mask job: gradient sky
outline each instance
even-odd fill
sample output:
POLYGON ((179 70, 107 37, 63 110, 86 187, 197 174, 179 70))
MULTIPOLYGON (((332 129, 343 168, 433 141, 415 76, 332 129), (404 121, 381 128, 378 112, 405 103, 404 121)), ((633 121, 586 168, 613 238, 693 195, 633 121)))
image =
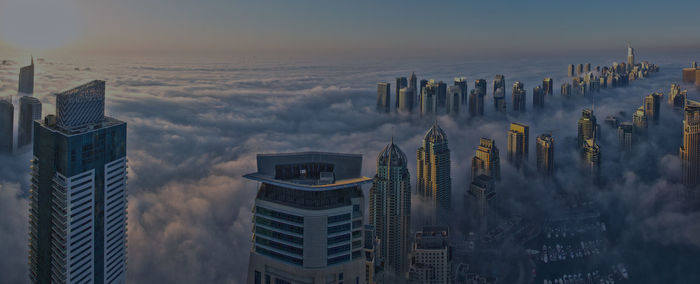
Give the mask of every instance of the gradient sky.
POLYGON ((578 50, 600 50, 619 49, 627 39, 637 47, 649 49, 672 48, 697 48, 700 44, 697 34, 700 24, 695 15, 700 11, 700 1, 685 0, 675 1, 598 1, 552 1, 544 0, 522 1, 443 1, 393 0, 387 1, 235 0, 122 0, 118 1, 96 0, 2 0, 0 4, 0 41, 3 45, 28 49, 54 49, 114 53, 167 52, 226 53, 316 53, 331 52, 416 54, 420 53, 529 52, 544 53, 578 50))

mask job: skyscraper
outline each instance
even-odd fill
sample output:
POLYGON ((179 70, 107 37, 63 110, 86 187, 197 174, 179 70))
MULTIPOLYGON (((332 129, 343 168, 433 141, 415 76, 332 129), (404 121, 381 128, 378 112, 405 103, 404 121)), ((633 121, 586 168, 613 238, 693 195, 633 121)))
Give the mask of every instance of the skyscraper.
POLYGON ((248 272, 248 283, 320 283, 344 281, 355 283, 365 279, 363 196, 361 185, 373 180, 362 176, 362 155, 315 152, 301 153, 257 154, 257 172, 243 176, 260 183, 253 207, 253 233, 248 272))
POLYGON ((466 105, 468 101, 468 82, 466 78, 467 77, 457 77, 459 78, 454 78, 454 86, 458 86, 460 88, 461 92, 461 103, 462 105, 466 105))
POLYGON ((633 122, 635 135, 645 135, 647 131, 648 123, 648 117, 645 110, 644 106, 640 106, 633 114, 633 122))
POLYGON ((600 166, 600 149, 594 138, 585 139, 585 143, 583 149, 583 153, 585 166, 591 179, 593 183, 598 183, 599 174, 600 166))
POLYGON ((446 226, 424 226, 421 231, 416 232, 411 253, 411 267, 409 273, 409 283, 451 284, 453 279, 451 266, 452 254, 449 238, 449 228, 446 226))
POLYGON ((627 52, 628 50, 627 59, 627 65, 630 70, 634 67, 635 63, 635 59, 634 50, 631 46, 629 42, 627 44, 627 52))
POLYGON ((674 109, 681 109, 684 107, 685 101, 687 97, 687 90, 685 90, 681 91, 680 87, 681 86, 675 83, 674 83, 671 85, 671 89, 669 95, 668 103, 672 105, 674 109))
POLYGON ((524 88, 524 84, 518 81, 516 81, 513 86, 512 99, 513 107, 513 111, 518 112, 525 112, 526 108, 526 92, 524 88))
POLYGON ((540 108, 544 107, 544 99, 545 95, 544 91, 540 86, 536 86, 533 90, 533 107, 540 108))
POLYGON ((583 74, 583 64, 579 63, 576 67, 577 75, 579 75, 579 76, 583 74))
POLYGON ((551 78, 545 78, 543 81, 542 88, 546 96, 553 96, 553 79, 551 78))
POLYGON ((458 115, 460 111, 461 104, 462 91, 459 86, 449 86, 447 92, 446 109, 446 113, 452 115, 458 115))
POLYGON ((408 113, 412 112, 414 107, 415 91, 416 90, 411 87, 409 88, 403 88, 399 91, 398 102, 399 100, 398 112, 407 113, 408 113))
POLYGON ((376 231, 374 226, 366 224, 364 232, 364 243, 365 265, 365 279, 364 283, 368 284, 383 283, 383 260, 379 254, 381 250, 381 241, 376 236, 376 231))
POLYGON ((575 69, 574 64, 569 64, 568 67, 567 73, 568 77, 573 77, 577 74, 575 74, 575 69))
POLYGON ((483 116, 484 114, 484 93, 479 92, 477 89, 473 89, 470 91, 469 98, 469 115, 472 117, 479 116, 483 116))
POLYGON ((700 182, 700 103, 689 100, 685 104, 684 110, 683 133, 683 143, 680 149, 680 156, 682 167, 682 180, 683 184, 689 187, 697 186, 700 182))
POLYGON ((386 271, 395 275, 404 275, 408 268, 408 257, 410 232, 411 202, 411 193, 410 176, 407 166, 407 159, 404 153, 393 141, 384 148, 377 158, 377 173, 374 179, 374 183, 370 191, 369 223, 374 226, 377 236, 380 240, 381 246, 378 254, 385 262, 384 266, 386 271))
POLYGON ((56 115, 47 115, 43 122, 35 120, 32 168, 32 181, 30 193, 29 275, 32 283, 125 283, 127 251, 126 218, 127 199, 126 188, 127 166, 126 123, 104 115, 105 81, 93 81, 56 95, 56 115))
POLYGON ((0 98, 0 153, 9 153, 13 152, 14 146, 14 107, 11 101, 11 98, 6 99, 0 98))
POLYGON ((465 193, 465 201, 466 207, 472 210, 471 216, 475 223, 475 229, 480 235, 484 235, 488 228, 488 214, 489 208, 488 203, 496 196, 494 178, 486 175, 479 175, 471 182, 466 195, 465 193))
POLYGON ((22 96, 20 99, 20 107, 18 127, 18 147, 22 147, 31 144, 33 140, 33 121, 41 119, 42 111, 42 104, 37 98, 29 96, 22 96))
POLYGON ((380 112, 389 113, 391 109, 390 98, 390 83, 383 82, 379 82, 381 83, 378 83, 377 98, 377 111, 380 112))
POLYGON ((529 126, 523 124, 517 123, 511 123, 510 128, 508 132, 508 156, 507 154, 508 161, 515 165, 516 168, 520 168, 526 163, 528 159, 529 139, 529 126))
POLYGON ((441 109, 445 108, 446 104, 447 90, 447 85, 443 82, 442 81, 436 82, 434 80, 430 80, 429 85, 433 85, 436 89, 436 109, 441 109))
POLYGON ((505 102, 506 97, 505 92, 505 82, 504 75, 496 75, 494 79, 493 93, 494 105, 496 112, 506 113, 506 100, 505 102))
POLYGON ((420 97, 420 111, 421 115, 432 114, 436 112, 437 95, 438 91, 438 86, 432 82, 426 84, 423 88, 420 97))
POLYGON ((553 175, 554 169, 554 140, 551 134, 542 134, 536 138, 537 165, 538 172, 544 176, 549 176, 553 175))
POLYGON ((440 209, 447 210, 451 209, 451 182, 450 159, 450 151, 448 147, 448 140, 444 131, 438 125, 436 120, 435 122, 425 135, 421 146, 417 151, 417 191, 420 196, 434 203, 435 209, 439 211, 440 209))
POLYGON ((586 73, 590 72, 591 70, 591 65, 590 63, 586 63, 584 66, 584 70, 582 70, 586 73))
POLYGON ((398 113, 399 105, 399 101, 400 89, 408 87, 408 81, 406 77, 396 77, 395 94, 396 99, 395 102, 395 109, 398 113))
POLYGON ((618 137, 618 144, 622 152, 630 152, 633 144, 633 126, 631 122, 622 122, 619 126, 617 131, 618 137))
POLYGON ((494 140, 486 138, 480 138, 480 144, 477 149, 475 155, 472 159, 471 174, 471 180, 473 181, 480 175, 486 175, 492 177, 496 180, 500 180, 500 160, 499 151, 495 144, 494 140))
POLYGON ((22 94, 28 95, 32 95, 34 87, 34 67, 33 56, 31 59, 31 64, 27 66, 20 68, 19 79, 19 83, 18 92, 22 94))
POLYGON ((572 88, 571 84, 567 82, 561 85, 561 96, 564 97, 569 97, 571 96, 572 88))
POLYGON ((578 144, 577 144, 580 149, 583 149, 586 140, 594 137, 596 133, 598 127, 597 123, 596 118, 592 110, 587 108, 582 110, 582 115, 578 122, 578 144))
POLYGON ((484 95, 486 95, 487 84, 486 80, 482 79, 476 79, 474 83, 476 91, 484 95))
POLYGON ((660 108, 660 100, 662 94, 657 93, 653 93, 645 97, 644 102, 644 108, 648 118, 650 120, 654 123, 658 123, 660 112, 659 114, 660 108))
POLYGON ((416 93, 419 93, 420 91, 417 84, 417 77, 414 72, 411 72, 410 76, 409 77, 408 87, 414 89, 416 93))

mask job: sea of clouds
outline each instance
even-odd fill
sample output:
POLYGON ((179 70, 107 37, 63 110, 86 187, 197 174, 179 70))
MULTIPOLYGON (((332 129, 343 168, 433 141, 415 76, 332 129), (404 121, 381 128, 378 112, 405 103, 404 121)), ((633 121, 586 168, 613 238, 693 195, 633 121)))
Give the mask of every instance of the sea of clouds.
MULTIPOLYGON (((589 62, 593 65, 609 65, 625 53, 585 58, 477 59, 457 61, 396 60, 303 60, 252 58, 218 60, 177 58, 48 58, 36 61, 35 94, 44 104, 44 115, 55 112, 53 94, 95 79, 107 80, 107 114, 128 122, 129 195, 128 218, 128 281, 135 283, 244 283, 251 242, 251 208, 258 185, 240 176, 255 171, 255 154, 300 151, 326 151, 364 154, 363 173, 372 177, 376 169, 376 156, 392 137, 409 157, 409 167, 415 187, 416 149, 435 118, 448 135, 451 152, 454 210, 465 210, 461 201, 468 184, 471 160, 481 136, 495 139, 501 152, 502 180, 497 186, 499 206, 537 221, 553 214, 567 202, 562 197, 582 192, 600 205, 614 230, 612 251, 626 260, 637 283, 667 280, 678 283, 699 280, 694 265, 700 257, 700 214, 683 209, 678 150, 682 140, 682 115, 666 104, 666 95, 662 98, 660 122, 650 125, 648 137, 636 145, 633 155, 625 160, 617 158, 617 130, 604 125, 605 115, 628 113, 621 121, 631 121, 632 112, 642 104, 643 96, 659 90, 667 95, 671 84, 680 80, 680 70, 695 58, 657 55, 641 58, 660 65, 661 71, 652 77, 633 82, 625 89, 604 89, 593 98, 560 98, 559 87, 566 78, 566 65, 589 62), (392 82, 392 105, 395 76, 408 76, 414 70, 420 79, 438 79, 451 85, 453 77, 467 77, 472 89, 474 79, 487 79, 486 116, 476 119, 443 116, 421 119, 416 115, 378 114, 375 110, 377 81, 392 82), (506 162, 506 132, 511 121, 530 124, 530 168, 535 166, 535 136, 551 131, 555 139, 556 174, 554 182, 544 182, 532 175, 523 175, 506 162), (580 157, 573 145, 582 108, 594 106, 600 129, 603 188, 592 187, 579 167, 580 157), (493 112, 491 88, 494 74, 505 74, 508 110, 512 85, 517 80, 523 82, 527 91, 527 114, 504 116, 493 112), (545 109, 532 109, 532 88, 546 77, 554 78, 555 96, 546 98, 545 109)), ((3 283, 26 283, 27 279, 28 186, 30 153, 0 156, 0 249, 5 255, 0 265, 3 283)), ((8 66, 0 66, 0 96, 16 94, 18 68, 28 59, 14 56, 8 66)), ((689 90, 691 98, 699 95, 693 90, 689 90)), ((464 232, 467 228, 452 228, 464 232)))

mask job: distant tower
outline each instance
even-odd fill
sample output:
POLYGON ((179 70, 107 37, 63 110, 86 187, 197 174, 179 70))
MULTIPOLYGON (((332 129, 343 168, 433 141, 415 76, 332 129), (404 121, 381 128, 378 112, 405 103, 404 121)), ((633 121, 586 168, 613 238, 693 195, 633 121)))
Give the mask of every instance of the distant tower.
POLYGON ((540 174, 544 176, 549 176, 553 175, 554 169, 554 139, 551 134, 543 134, 538 136, 536 140, 537 164, 537 169, 540 174))
POLYGON ((513 107, 513 111, 516 112, 525 112, 526 108, 526 92, 524 88, 524 84, 518 81, 516 81, 513 86, 512 99, 513 107))
POLYGON ((420 111, 421 115, 435 114, 436 108, 438 92, 438 86, 432 80, 423 87, 420 97, 420 111))
POLYGON ((489 202, 496 196, 495 187, 495 182, 492 177, 485 175, 479 175, 470 183, 469 188, 465 197, 465 207, 472 209, 471 217, 476 221, 475 227, 477 232, 481 235, 483 235, 487 232, 488 226, 488 220, 489 202))
POLYGON ((568 77, 574 77, 576 75, 575 70, 574 64, 569 64, 568 67, 567 73, 568 77))
POLYGON ((526 163, 528 159, 529 139, 529 126, 523 124, 517 123, 511 123, 510 128, 508 132, 508 156, 507 154, 508 161, 515 165, 516 168, 520 168, 526 163))
POLYGON ((653 93, 645 97, 644 102, 644 108, 648 118, 650 120, 654 123, 658 123, 660 112, 659 114, 660 108, 660 104, 661 94, 657 93, 653 93))
POLYGON ((415 89, 413 90, 419 91, 418 87, 417 83, 418 85, 417 77, 414 72, 411 72, 411 73, 408 80, 408 87, 413 88, 415 89))
POLYGON ((19 83, 18 92, 22 95, 27 95, 31 96, 33 94, 34 84, 34 67, 33 56, 31 59, 31 64, 27 66, 20 68, 19 79, 19 83))
POLYGON ((544 107, 545 92, 544 91, 540 86, 536 86, 533 90, 533 107, 537 108, 541 108, 544 107))
POLYGON ((476 79, 474 83, 476 91, 484 95, 486 95, 487 84, 486 80, 482 79, 476 79))
POLYGON ((447 284, 452 283, 452 251, 449 240, 449 228, 446 226, 424 226, 421 231, 416 232, 411 253, 411 267, 408 274, 410 283, 422 283, 447 284))
POLYGON ((579 63, 579 65, 578 63, 576 67, 577 75, 579 76, 583 74, 583 64, 579 63))
POLYGON ((471 175, 471 180, 473 181, 480 175, 486 175, 492 177, 496 180, 500 180, 500 160, 499 151, 495 144, 494 140, 486 138, 480 138, 480 144, 476 151, 476 155, 472 158, 471 175))
POLYGON ((585 139, 585 143, 583 149, 584 162, 593 183, 598 183, 599 172, 600 168, 600 149, 594 138, 585 139))
POLYGON ((389 113, 391 109, 390 98, 390 83, 383 82, 379 82, 381 83, 378 83, 377 96, 377 111, 380 112, 389 113))
POLYGON ((398 112, 405 113, 409 113, 413 111, 414 105, 415 93, 415 89, 411 87, 409 88, 401 88, 399 92, 398 101, 399 101, 398 112))
POLYGON ((399 105, 399 101, 400 89, 408 87, 408 82, 406 77, 398 77, 394 80, 396 80, 395 91, 395 109, 398 113, 399 105))
POLYGON ((668 103, 672 105, 674 109, 682 109, 684 106, 687 95, 687 90, 685 90, 681 91, 680 87, 681 86, 675 83, 674 82, 671 86, 671 90, 669 94, 669 99, 668 103))
POLYGON ((469 97, 469 113, 470 117, 481 116, 485 115, 484 114, 484 94, 480 92, 476 89, 472 89, 470 92, 469 97))
POLYGON ((689 187, 697 186, 700 182, 700 103, 694 101, 688 100, 685 105, 684 112, 685 110, 683 125, 683 144, 680 148, 680 157, 682 164, 682 178, 683 184, 689 187))
POLYGON ((411 192, 410 175, 407 166, 407 159, 405 153, 393 143, 393 138, 391 143, 385 147, 377 157, 377 171, 372 188, 370 189, 369 218, 369 223, 375 227, 377 237, 381 243, 378 255, 385 261, 384 267, 389 272, 398 275, 404 275, 408 268, 408 254, 410 243, 411 192))
POLYGON ((461 96, 460 100, 462 105, 466 105, 468 101, 468 82, 466 78, 467 77, 460 77, 458 78, 454 78, 454 86, 458 86, 461 92, 461 96))
POLYGON ((506 113, 505 83, 505 79, 504 75, 496 75, 494 79, 493 87, 493 91, 494 107, 497 112, 506 113))
POLYGON ((37 98, 29 96, 22 96, 20 99, 20 107, 18 127, 18 147, 26 146, 31 144, 33 140, 33 132, 34 120, 41 120, 42 110, 42 104, 37 98))
POLYGON ((618 135, 618 144, 620 148, 621 152, 630 153, 633 143, 633 127, 632 123, 628 122, 622 122, 618 127, 617 133, 618 135))
POLYGON ((582 111, 582 115, 578 122, 578 148, 581 149, 585 146, 586 140, 595 137, 596 133, 598 127, 595 115, 594 116, 593 110, 589 109, 585 109, 582 111))
POLYGON ((584 73, 592 72, 591 71, 591 65, 590 63, 586 63, 584 66, 584 71, 583 69, 584 73))
POLYGON ((10 99, 4 99, 0 98, 0 153, 12 153, 14 148, 14 107, 10 99))
POLYGON ((442 81, 436 82, 434 80, 430 80, 429 84, 434 86, 437 90, 436 95, 436 106, 435 104, 436 109, 441 109, 445 108, 446 104, 447 90, 447 85, 443 82, 442 81))
POLYGON ((627 66, 630 70, 634 67, 635 63, 635 59, 634 50, 631 46, 629 42, 627 42, 627 66))
POLYGON ((564 97, 571 97, 572 87, 572 85, 568 82, 561 85, 561 96, 564 97))
POLYGON ((446 113, 454 116, 459 115, 461 105, 462 89, 458 86, 450 86, 447 90, 446 113))
POLYGON ((449 210, 451 207, 451 196, 450 151, 448 147, 448 140, 444 131, 438 125, 436 120, 435 122, 425 135, 421 146, 417 151, 417 193, 424 198, 432 201, 435 205, 436 210, 441 211, 438 209, 449 210))
POLYGON ((543 81, 542 88, 546 96, 553 96, 553 79, 551 78, 545 78, 543 81))
POLYGON ((640 106, 633 114, 633 121, 635 137, 637 135, 645 135, 647 131, 648 123, 648 117, 645 110, 644 106, 640 106))

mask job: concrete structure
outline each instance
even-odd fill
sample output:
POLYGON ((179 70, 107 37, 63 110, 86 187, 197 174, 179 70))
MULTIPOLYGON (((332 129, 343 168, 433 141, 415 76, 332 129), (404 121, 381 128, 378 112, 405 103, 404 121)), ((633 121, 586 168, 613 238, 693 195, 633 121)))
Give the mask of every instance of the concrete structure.
POLYGON ((546 177, 552 176, 554 172, 554 139, 550 133, 548 134, 542 134, 536 138, 537 169, 540 174, 546 177))
POLYGON ((93 81, 89 83, 56 95, 56 115, 49 115, 42 121, 34 121, 34 157, 31 162, 32 183, 30 192, 29 239, 29 275, 32 283, 125 283, 127 251, 126 218, 127 199, 126 184, 127 175, 126 142, 126 123, 104 115, 105 81, 93 81))
POLYGON ((365 279, 364 235, 364 200, 361 184, 372 182, 371 178, 361 177, 362 155, 313 152, 278 154, 257 154, 257 172, 245 175, 245 178, 261 182, 254 204, 252 245, 247 276, 249 283, 357 283, 365 279))
POLYGON ((447 136, 435 121, 432 127, 428 130, 423 139, 421 147, 417 151, 417 191, 420 196, 433 203, 437 211, 448 210, 451 208, 451 186, 450 153, 447 136))
POLYGON ((452 253, 449 238, 449 228, 445 226, 424 226, 421 231, 416 232, 411 253, 411 265, 409 273, 409 283, 442 284, 451 284, 453 276, 451 267, 452 253))
POLYGON ((685 105, 684 109, 683 134, 683 143, 680 149, 680 157, 682 165, 682 180, 683 184, 689 187, 694 187, 700 184, 700 103, 694 101, 688 100, 685 105))
POLYGON ((374 179, 374 184, 370 190, 369 217, 369 223, 375 228, 377 237, 381 243, 381 247, 376 254, 384 261, 384 267, 387 277, 404 276, 408 269, 408 258, 411 216, 411 193, 410 176, 407 166, 407 158, 403 151, 392 142, 384 148, 377 158, 377 173, 374 179))
POLYGON ((582 110, 582 115, 578 122, 578 135, 577 144, 580 149, 583 149, 586 140, 593 138, 596 134, 598 127, 595 115, 594 116, 593 110, 587 108, 582 110))
POLYGON ((10 98, 5 99, 0 97, 0 153, 12 153, 14 150, 14 107, 10 98))
POLYGON ((31 144, 33 140, 33 128, 35 120, 40 120, 42 115, 42 104, 37 98, 29 96, 24 96, 20 98, 20 106, 18 126, 18 148, 26 146, 31 144))
POLYGON ((471 173, 471 180, 473 181, 480 175, 486 175, 492 177, 496 180, 500 180, 500 162, 499 151, 495 144, 494 140, 486 138, 481 138, 479 147, 477 148, 475 156, 472 158, 471 173))
POLYGON ((513 111, 517 113, 518 112, 525 112, 526 110, 526 92, 524 88, 524 84, 518 81, 516 81, 513 86, 512 97, 513 111))
POLYGON ((528 159, 529 139, 529 126, 523 124, 517 123, 511 123, 510 128, 508 132, 508 138, 507 157, 508 161, 512 163, 516 168, 520 168, 525 165, 528 159))
POLYGON ((381 83, 378 83, 377 96, 377 111, 380 112, 388 113, 391 111, 390 96, 390 83, 383 82, 379 82, 381 83))

